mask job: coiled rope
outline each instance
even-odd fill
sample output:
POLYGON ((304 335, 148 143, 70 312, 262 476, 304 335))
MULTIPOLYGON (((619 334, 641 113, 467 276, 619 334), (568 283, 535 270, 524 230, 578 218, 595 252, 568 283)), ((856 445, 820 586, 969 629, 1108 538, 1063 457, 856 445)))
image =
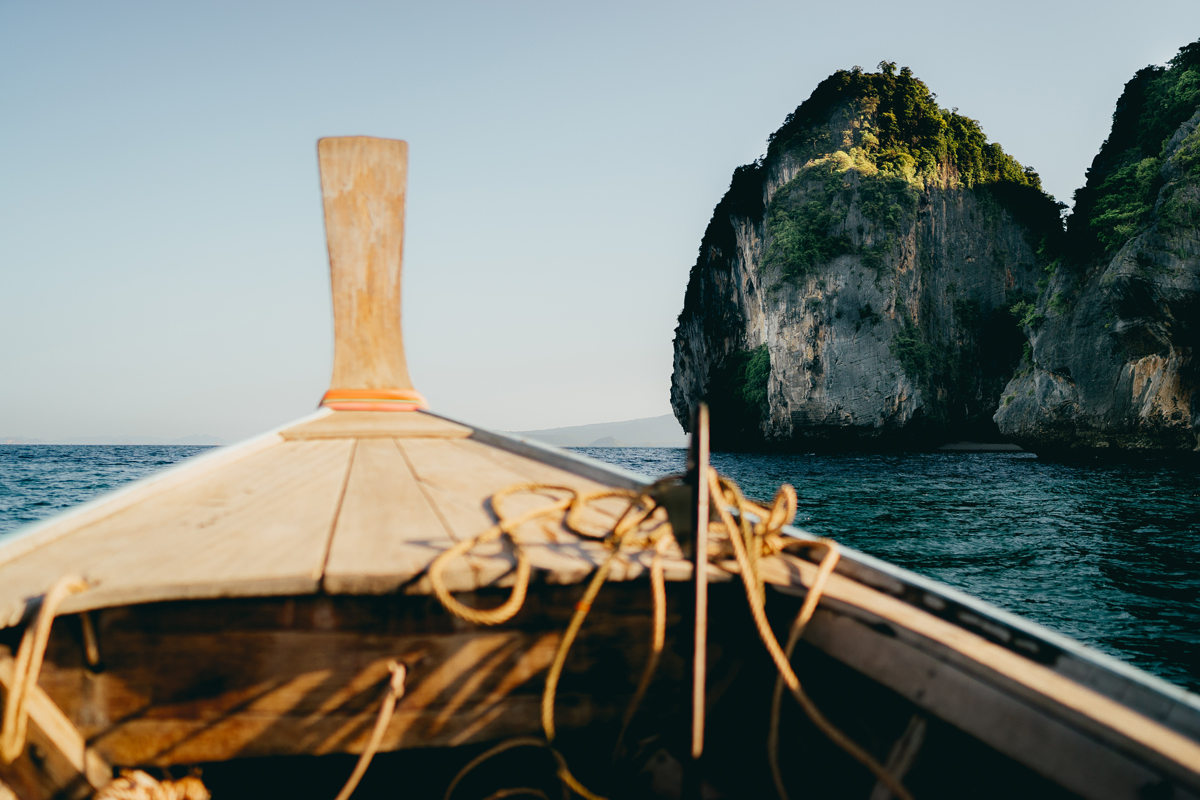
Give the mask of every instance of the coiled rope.
MULTIPOLYGON (((668 483, 665 479, 640 492, 613 489, 583 494, 569 487, 536 483, 515 484, 494 494, 491 503, 498 522, 486 531, 438 555, 427 571, 436 596, 451 613, 476 624, 495 625, 511 619, 522 607, 528 588, 532 567, 514 532, 529 521, 561 515, 564 527, 586 538, 602 538, 610 553, 595 572, 575 610, 551 663, 542 697, 542 723, 545 741, 522 736, 500 744, 471 761, 451 783, 444 798, 448 799, 466 774, 488 759, 515 746, 548 746, 557 761, 560 780, 587 800, 605 800, 575 780, 562 756, 553 747, 555 736, 554 706, 557 687, 568 653, 616 559, 625 553, 655 550, 650 573, 655 612, 651 653, 623 722, 614 755, 620 751, 626 731, 654 675, 665 641, 666 596, 661 561, 662 550, 671 536, 655 497, 668 483), (447 564, 480 545, 505 538, 516 554, 517 568, 513 587, 506 602, 492 609, 476 609, 459 602, 448 590, 442 575, 447 564), (595 501, 620 497, 630 502, 611 530, 601 535, 581 530, 578 516, 595 501), (504 500, 518 493, 564 492, 568 496, 511 518, 504 513, 504 500)), ((736 484, 709 467, 706 477, 720 521, 709 523, 708 559, 733 572, 726 562, 731 554, 736 562, 756 627, 779 673, 773 700, 767 752, 780 800, 788 800, 778 765, 779 705, 785 684, 810 720, 827 738, 873 773, 900 800, 912 800, 911 794, 873 757, 828 720, 806 694, 790 663, 790 657, 814 611, 840 556, 833 540, 805 541, 783 536, 782 528, 794 519, 798 503, 793 487, 783 484, 768 508, 746 499, 736 484), (786 650, 778 644, 765 613, 765 585, 759 568, 760 560, 788 549, 822 547, 826 551, 813 584, 790 630, 786 650)))
MULTIPOLYGON (((651 571, 654 617, 651 653, 624 719, 614 755, 619 752, 627 729, 654 676, 665 642, 666 596, 661 554, 671 535, 654 493, 663 481, 641 492, 612 489, 583 494, 569 487, 535 483, 515 484, 492 495, 492 506, 498 521, 494 526, 440 554, 431 564, 428 574, 436 596, 451 613, 476 624, 495 625, 509 620, 523 607, 532 567, 514 532, 529 521, 561 514, 564 527, 581 536, 601 539, 610 552, 589 583, 558 646, 547 677, 541 708, 545 742, 523 736, 498 745, 470 762, 447 788, 446 799, 466 774, 488 758, 516 746, 547 746, 556 759, 560 780, 587 800, 606 800, 583 786, 571 773, 564 758, 552 747, 555 738, 554 703, 559 679, 569 651, 616 559, 625 553, 654 550, 651 571), (441 577, 447 564, 478 546, 504 537, 509 541, 517 557, 517 573, 509 599, 494 609, 475 609, 456 600, 441 577), (624 498, 630 502, 609 532, 584 532, 577 516, 598 500, 624 498), (511 518, 504 513, 503 501, 516 493, 564 492, 569 496, 511 518)), ((812 723, 837 746, 869 769, 899 800, 912 800, 912 796, 878 761, 831 723, 809 698, 791 666, 790 657, 816 607, 840 554, 832 540, 808 542, 783 537, 782 528, 794 518, 798 502, 792 486, 782 485, 769 509, 747 500, 735 483, 709 468, 706 477, 721 522, 710 523, 709 559, 726 557, 732 550, 758 632, 779 672, 773 696, 767 755, 781 800, 788 800, 778 763, 778 732, 782 687, 785 683, 812 723), (760 559, 794 547, 823 546, 826 550, 813 583, 790 630, 786 648, 781 648, 765 614, 765 587, 759 568, 760 559), (737 509, 736 521, 729 508, 737 509)), ((24 751, 28 719, 24 704, 31 688, 36 685, 57 608, 67 596, 87 590, 88 582, 76 576, 63 576, 47 591, 34 621, 26 628, 18 650, 13 679, 0 724, 0 760, 10 764, 24 751)), ((376 752, 404 688, 405 666, 390 662, 391 678, 370 740, 337 800, 348 800, 376 752)), ((493 797, 542 794, 533 789, 519 788, 497 792, 493 797)))
POLYGON ((211 800, 211 795, 197 774, 185 777, 179 780, 157 780, 142 770, 124 770, 120 776, 94 795, 93 800, 211 800))

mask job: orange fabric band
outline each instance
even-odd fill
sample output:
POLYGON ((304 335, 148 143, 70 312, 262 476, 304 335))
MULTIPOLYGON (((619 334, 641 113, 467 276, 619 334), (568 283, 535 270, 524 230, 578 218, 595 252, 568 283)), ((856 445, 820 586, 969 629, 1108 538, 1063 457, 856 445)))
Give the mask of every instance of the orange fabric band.
POLYGON ((416 390, 357 389, 330 389, 325 394, 321 402, 322 406, 335 410, 358 411, 413 411, 428 408, 427 400, 416 390))

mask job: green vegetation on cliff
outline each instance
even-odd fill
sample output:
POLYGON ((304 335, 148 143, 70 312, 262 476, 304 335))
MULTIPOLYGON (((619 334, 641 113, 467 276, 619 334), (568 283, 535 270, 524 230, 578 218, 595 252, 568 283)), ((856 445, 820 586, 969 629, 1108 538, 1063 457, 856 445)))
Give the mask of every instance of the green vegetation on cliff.
POLYGON ((780 266, 785 277, 800 278, 816 265, 846 253, 858 254, 876 268, 892 247, 894 235, 911 222, 918 204, 918 192, 911 182, 911 173, 899 174, 879 170, 862 148, 854 147, 848 153, 841 151, 810 161, 797 176, 777 190, 767 211, 767 229, 771 236, 771 244, 765 256, 765 266, 780 266), (881 226, 886 233, 885 238, 873 244, 855 244, 845 231, 845 221, 852 205, 855 201, 864 216, 881 226))
POLYGON ((842 108, 850 108, 868 124, 859 144, 870 162, 884 174, 931 178, 942 165, 954 164, 960 184, 970 187, 995 183, 1012 183, 1041 190, 1040 180, 1036 172, 1019 164, 996 143, 989 143, 977 121, 937 106, 935 94, 905 66, 897 75, 895 63, 884 61, 878 73, 868 73, 859 68, 838 71, 820 83, 809 98, 785 119, 784 124, 769 138, 768 161, 786 150, 809 149, 814 155, 839 149, 829 138, 829 117, 842 108))
MULTIPOLYGON (((1086 185, 1075 192, 1075 207, 1068 223, 1068 251, 1074 261, 1082 263, 1094 258, 1111 255, 1146 226, 1164 183, 1162 172, 1165 146, 1181 124, 1195 114, 1200 103, 1200 40, 1181 48, 1167 67, 1149 66, 1139 71, 1126 85, 1114 112, 1111 132, 1088 171, 1086 185)), ((1163 217, 1166 224, 1193 225, 1200 221, 1200 209, 1187 202, 1171 203, 1171 198, 1166 198, 1163 217)), ((1185 143, 1178 156, 1185 169, 1190 169, 1193 148, 1200 163, 1200 140, 1185 143)))
POLYGON ((759 441, 762 435, 761 426, 768 412, 768 387, 770 375, 770 356, 767 345, 763 344, 751 350, 736 351, 726 357, 711 373, 706 398, 714 418, 722 422, 713 429, 715 447, 737 449, 740 443, 759 441))
POLYGON ((761 172, 762 166, 787 154, 808 162, 793 179, 776 191, 767 213, 767 229, 772 242, 765 259, 767 266, 779 266, 784 276, 799 279, 816 265, 846 253, 858 253, 878 264, 891 248, 891 238, 912 222, 920 193, 930 184, 964 187, 987 193, 1032 229, 1036 241, 1061 235, 1057 203, 1042 191, 1039 176, 1032 168, 1023 167, 996 143, 989 143, 977 121, 937 106, 935 95, 906 66, 897 73, 895 63, 882 62, 878 73, 867 73, 858 68, 839 71, 822 82, 810 98, 787 117, 783 126, 770 137, 766 159, 741 170, 761 172), (885 231, 885 239, 855 242, 844 222, 855 201, 863 215, 885 231))
MULTIPOLYGON (((879 73, 867 73, 859 67, 838 71, 820 83, 808 99, 787 116, 782 126, 769 137, 765 156, 734 171, 729 189, 715 208, 692 271, 733 258, 738 244, 732 220, 765 221, 772 242, 765 257, 767 265, 778 265, 785 277, 795 279, 809 272, 813 266, 845 253, 857 253, 868 267, 878 268, 887 262, 898 232, 916 211, 920 189, 941 174, 948 182, 989 194, 1029 229, 1035 244, 1061 236, 1058 203, 1042 191, 1038 174, 1006 154, 998 143, 989 143, 978 122, 937 105, 936 96, 906 67, 897 71, 895 63, 881 62, 879 73), (790 184, 777 190, 769 208, 763 206, 768 167, 786 152, 811 161, 790 184), (837 229, 856 193, 862 215, 882 226, 884 238, 855 245, 847 231, 837 229), (838 121, 845 123, 852 142, 846 143, 845 130, 836 130, 838 121)), ((699 306, 699 281, 690 279, 680 319, 699 306)))

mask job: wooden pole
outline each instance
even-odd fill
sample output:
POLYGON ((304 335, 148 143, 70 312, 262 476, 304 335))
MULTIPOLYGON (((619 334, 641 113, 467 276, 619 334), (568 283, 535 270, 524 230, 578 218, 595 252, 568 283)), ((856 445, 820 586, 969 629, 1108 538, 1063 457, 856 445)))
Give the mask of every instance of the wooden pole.
POLYGON ((708 475, 709 463, 709 411, 706 404, 700 403, 695 411, 692 428, 694 461, 694 481, 695 497, 693 570, 695 595, 695 618, 694 640, 691 756, 695 760, 701 757, 704 745, 707 651, 707 567, 709 507, 708 475))
POLYGON ((408 148, 406 142, 366 137, 339 137, 319 139, 318 151, 333 295, 334 327, 334 361, 331 385, 321 404, 337 410, 408 411, 425 406, 424 399, 413 388, 407 369, 401 329, 401 277, 408 148))

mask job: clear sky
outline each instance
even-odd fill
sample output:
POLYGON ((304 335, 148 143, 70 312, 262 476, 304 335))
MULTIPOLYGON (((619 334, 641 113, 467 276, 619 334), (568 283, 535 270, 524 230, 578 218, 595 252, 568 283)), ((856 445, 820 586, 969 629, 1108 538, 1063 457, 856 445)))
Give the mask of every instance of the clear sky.
POLYGON ((491 428, 534 429, 668 414, 673 329, 703 230, 735 167, 764 153, 766 138, 824 77, 838 69, 890 60, 911 67, 947 105, 979 120, 988 136, 1042 175, 1046 189, 1067 202, 1105 136, 1120 89, 1139 67, 1165 61, 1200 34, 1200 2, 877 2, 833 3, 479 2, 45 2, 0 0, 0 436, 211 435, 239 439, 312 411, 328 383, 332 328, 315 144, 320 136, 361 134, 406 139, 411 144, 404 309, 410 372, 435 409, 491 428))

